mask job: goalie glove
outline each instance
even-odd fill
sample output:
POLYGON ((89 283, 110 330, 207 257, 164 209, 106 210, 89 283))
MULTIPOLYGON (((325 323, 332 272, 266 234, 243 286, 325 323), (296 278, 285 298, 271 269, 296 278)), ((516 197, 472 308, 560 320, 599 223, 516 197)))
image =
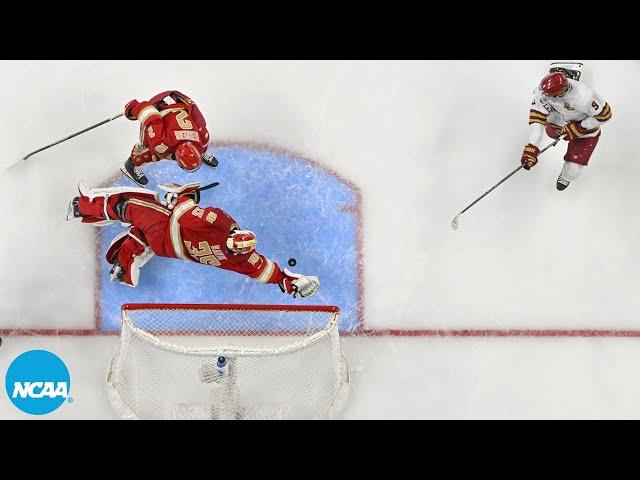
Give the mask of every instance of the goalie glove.
POLYGON ((306 276, 294 273, 285 268, 283 271, 284 276, 283 280, 278 284, 283 293, 292 294, 294 298, 301 297, 306 297, 314 295, 317 291, 319 287, 319 280, 317 276, 306 276))

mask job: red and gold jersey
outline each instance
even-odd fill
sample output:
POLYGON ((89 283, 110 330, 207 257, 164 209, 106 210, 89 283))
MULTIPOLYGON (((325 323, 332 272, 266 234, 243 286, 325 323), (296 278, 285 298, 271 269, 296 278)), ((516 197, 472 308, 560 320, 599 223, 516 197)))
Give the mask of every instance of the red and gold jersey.
POLYGON ((283 273, 276 263, 255 251, 245 254, 233 254, 226 248, 226 242, 231 230, 240 228, 234 219, 221 209, 211 207, 201 208, 192 200, 183 196, 173 208, 169 226, 169 235, 176 257, 184 260, 188 260, 237 272, 248 276, 263 283, 279 283, 283 278, 283 273))
POLYGON ((192 141, 202 152, 206 151, 209 140, 209 133, 206 127, 206 122, 197 105, 187 97, 178 92, 170 91, 155 96, 148 101, 139 103, 137 118, 140 122, 140 141, 138 146, 134 148, 132 153, 134 164, 140 165, 149 161, 156 161, 171 158, 179 144, 185 141, 192 141), (165 99, 174 99, 174 103, 167 103, 165 99))

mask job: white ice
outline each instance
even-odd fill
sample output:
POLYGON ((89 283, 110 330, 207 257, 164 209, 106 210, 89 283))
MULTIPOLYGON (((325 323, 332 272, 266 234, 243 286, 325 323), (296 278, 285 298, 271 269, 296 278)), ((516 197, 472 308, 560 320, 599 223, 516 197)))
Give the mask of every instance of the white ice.
MULTIPOLYGON (((640 225, 633 211, 638 202, 637 120, 640 61, 586 61, 587 79, 611 105, 613 113, 589 166, 567 190, 558 193, 554 184, 562 166, 564 143, 544 154, 532 172, 520 172, 459 218, 460 228, 453 232, 449 223, 458 212, 516 166, 528 137, 527 121, 531 92, 545 72, 547 61, 300 61, 168 62, 156 61, 10 62, 0 62, 0 88, 4 95, 0 129, 1 166, 7 166, 32 150, 119 112, 126 101, 175 87, 193 96, 206 116, 215 139, 271 142, 315 159, 360 186, 363 198, 365 323, 374 329, 640 329, 636 244, 640 238, 640 225)), ((499 337, 471 338, 382 336, 342 339, 352 371, 352 389, 342 418, 640 418, 640 338, 563 338, 499 337)), ((0 328, 92 328, 93 321, 94 235, 89 227, 64 222, 67 204, 79 180, 96 184, 117 171, 137 135, 137 125, 121 119, 38 154, 0 176, 0 204, 3 210, 0 243, 0 328)), ((13 358, 29 348, 45 348, 61 356, 70 366, 75 400, 46 418, 116 418, 106 399, 103 380, 117 337, 19 336, 6 337, 0 351, 0 372, 4 372, 13 358)), ((28 418, 0 392, 0 418, 28 418)))

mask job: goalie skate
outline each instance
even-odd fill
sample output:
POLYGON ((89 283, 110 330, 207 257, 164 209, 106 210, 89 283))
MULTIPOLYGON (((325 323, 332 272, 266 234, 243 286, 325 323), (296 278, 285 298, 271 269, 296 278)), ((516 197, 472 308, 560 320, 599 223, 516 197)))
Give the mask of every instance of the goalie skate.
POLYGON ((75 218, 80 218, 81 216, 78 205, 79 201, 79 197, 74 197, 70 202, 68 208, 67 214, 66 216, 66 220, 69 221, 75 218))

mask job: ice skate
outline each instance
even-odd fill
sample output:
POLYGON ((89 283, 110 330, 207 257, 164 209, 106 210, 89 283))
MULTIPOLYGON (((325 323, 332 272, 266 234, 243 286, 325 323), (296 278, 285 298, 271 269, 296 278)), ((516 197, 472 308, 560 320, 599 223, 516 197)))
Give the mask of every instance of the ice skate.
POLYGON ((556 186, 557 190, 561 191, 565 189, 569 186, 570 182, 570 181, 566 179, 560 174, 557 180, 556 186))
POLYGON ((147 177, 145 176, 140 167, 134 165, 132 159, 129 157, 121 169, 123 173, 137 184, 141 186, 147 185, 148 181, 147 177))
POLYGON ((116 260, 111 269, 109 273, 109 277, 111 282, 115 281, 117 282, 121 281, 124 276, 124 271, 121 265, 116 260))
POLYGON ((78 205, 79 203, 79 197, 74 197, 69 204, 67 213, 66 218, 67 221, 71 220, 75 218, 80 218, 81 216, 78 205))
POLYGON ((206 152, 202 155, 201 159, 204 164, 210 167, 214 168, 218 166, 218 160, 211 154, 207 152, 206 152))
POLYGON ((576 180, 581 173, 585 166, 578 164, 574 163, 565 161, 563 167, 557 180, 556 186, 557 190, 561 191, 566 189, 572 181, 576 180))

